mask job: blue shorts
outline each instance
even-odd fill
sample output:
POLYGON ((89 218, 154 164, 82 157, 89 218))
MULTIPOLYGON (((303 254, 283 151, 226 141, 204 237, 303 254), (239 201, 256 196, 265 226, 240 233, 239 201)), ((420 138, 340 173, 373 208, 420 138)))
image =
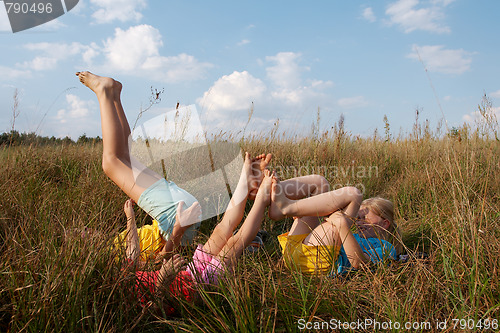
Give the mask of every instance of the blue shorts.
MULTIPOLYGON (((174 182, 166 180, 162 178, 145 190, 141 195, 137 203, 137 204, 153 218, 158 221, 158 226, 162 234, 163 238, 168 239, 172 232, 176 216, 178 203, 182 200, 185 204, 184 209, 189 208, 193 203, 197 202, 196 198, 186 191, 178 187, 174 182)), ((183 237, 183 244, 192 240, 200 223, 196 223, 187 229, 183 237)))

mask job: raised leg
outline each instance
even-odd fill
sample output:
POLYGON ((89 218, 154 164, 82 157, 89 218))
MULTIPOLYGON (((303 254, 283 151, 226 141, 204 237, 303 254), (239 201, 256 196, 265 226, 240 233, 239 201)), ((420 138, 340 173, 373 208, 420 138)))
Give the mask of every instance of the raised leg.
POLYGON ((122 84, 114 79, 114 83, 113 87, 114 91, 113 99, 114 103, 118 116, 123 131, 124 139, 128 141, 131 133, 130 127, 125 115, 122 104, 121 103, 121 98, 122 84))
POLYGON ((245 152, 245 159, 239 181, 226 211, 225 212, 221 222, 217 224, 209 239, 202 248, 204 252, 214 255, 218 254, 232 235, 237 226, 239 225, 243 218, 245 208, 249 193, 251 189, 251 184, 254 180, 252 170, 252 163, 255 159, 250 158, 249 154, 245 152))
POLYGON ((107 176, 132 199, 137 202, 143 191, 161 177, 152 173, 141 173, 141 183, 137 183, 137 175, 134 175, 133 168, 133 162, 129 153, 128 138, 130 131, 120 100, 121 84, 111 78, 98 76, 89 72, 78 72, 76 74, 82 83, 92 90, 96 95, 100 106, 103 143, 103 156, 102 167, 107 176))
POLYGON ((233 266, 241 255, 246 247, 254 240, 261 226, 264 216, 265 208, 270 205, 271 185, 271 181, 272 179, 270 171, 266 169, 264 172, 264 176, 256 196, 255 201, 247 217, 241 227, 235 235, 228 239, 228 241, 217 255, 220 262, 224 262, 229 267, 233 266))
POLYGON ((271 199, 274 207, 278 209, 281 214, 285 216, 314 216, 319 217, 329 215, 338 210, 343 210, 345 214, 351 217, 356 217, 362 200, 362 194, 356 187, 346 187, 332 191, 319 194, 315 196, 298 200, 294 200, 287 198, 278 179, 273 177, 272 192, 271 199))
MULTIPOLYGON (((297 200, 324 193, 329 191, 330 187, 328 181, 323 176, 317 175, 308 175, 294 178, 280 182, 281 189, 286 197, 287 199, 297 200)), ((282 220, 285 216, 276 205, 275 201, 272 201, 269 210, 269 217, 274 220, 282 220)), ((318 225, 319 221, 318 219, 305 218, 307 219, 302 219, 302 222, 306 222, 309 226, 310 223, 311 230, 318 225)))

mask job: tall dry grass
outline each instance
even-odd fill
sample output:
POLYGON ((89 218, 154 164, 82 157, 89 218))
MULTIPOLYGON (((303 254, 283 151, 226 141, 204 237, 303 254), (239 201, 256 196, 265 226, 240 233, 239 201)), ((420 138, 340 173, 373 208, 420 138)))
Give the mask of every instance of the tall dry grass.
MULTIPOLYGON (((396 208, 396 220, 402 230, 407 252, 424 251, 430 255, 428 260, 413 259, 406 263, 394 263, 342 277, 314 277, 287 270, 282 263, 276 236, 290 227, 291 221, 273 222, 266 218, 263 226, 272 235, 265 250, 254 256, 244 256, 238 266, 235 277, 210 290, 202 290, 196 303, 174 300, 180 314, 166 317, 164 303, 143 310, 128 289, 134 280, 120 268, 109 249, 109 240, 125 225, 121 208, 126 196, 102 174, 100 163, 101 145, 72 145, 3 148, 0 152, 0 230, 2 259, 0 265, 0 331, 157 331, 216 332, 224 331, 243 332, 299 331, 301 323, 308 321, 332 331, 332 320, 347 322, 370 320, 381 322, 421 324, 419 331, 439 331, 435 323, 447 320, 447 329, 454 332, 453 319, 466 319, 478 323, 500 318, 499 257, 500 184, 499 165, 500 146, 495 138, 486 137, 464 126, 444 137, 418 126, 412 133, 395 138, 374 136, 370 138, 352 137, 338 126, 335 131, 308 138, 291 138, 274 132, 241 140, 241 147, 251 153, 269 152, 274 155, 271 167, 283 178, 315 173, 323 174, 334 187, 354 185, 363 190, 365 196, 382 195, 394 201, 396 208), (98 230, 97 234, 81 238, 80 230, 85 226, 98 230)), ((217 221, 211 219, 200 230, 207 234, 217 221)), ((149 217, 138 213, 139 224, 149 223, 149 217)), ((360 331, 374 331, 373 327, 363 327, 360 331)))

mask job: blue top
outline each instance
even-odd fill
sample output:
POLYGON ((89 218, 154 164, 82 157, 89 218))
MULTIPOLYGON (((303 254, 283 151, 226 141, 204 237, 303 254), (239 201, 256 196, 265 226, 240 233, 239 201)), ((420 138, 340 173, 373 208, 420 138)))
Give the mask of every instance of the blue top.
MULTIPOLYGON (((380 262, 388 258, 396 259, 397 255, 396 250, 392 244, 387 241, 376 238, 363 238, 357 234, 353 234, 353 235, 363 251, 365 253, 369 256, 371 262, 376 263, 380 262)), ((351 265, 348 258, 343 246, 342 246, 340 250, 339 256, 336 262, 337 271, 336 274, 332 272, 332 276, 344 274, 345 273, 352 269, 351 265)))

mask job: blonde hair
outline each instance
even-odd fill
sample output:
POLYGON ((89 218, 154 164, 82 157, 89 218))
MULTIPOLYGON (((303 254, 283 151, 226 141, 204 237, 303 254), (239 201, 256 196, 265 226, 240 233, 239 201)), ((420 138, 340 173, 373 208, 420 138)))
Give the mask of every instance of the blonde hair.
POLYGON ((387 241, 391 242, 394 246, 397 252, 397 254, 401 254, 403 251, 403 247, 401 235, 400 231, 397 225, 394 220, 394 206, 391 201, 381 197, 374 197, 363 200, 360 206, 367 208, 377 215, 385 220, 389 221, 389 227, 386 233, 388 237, 387 241))

